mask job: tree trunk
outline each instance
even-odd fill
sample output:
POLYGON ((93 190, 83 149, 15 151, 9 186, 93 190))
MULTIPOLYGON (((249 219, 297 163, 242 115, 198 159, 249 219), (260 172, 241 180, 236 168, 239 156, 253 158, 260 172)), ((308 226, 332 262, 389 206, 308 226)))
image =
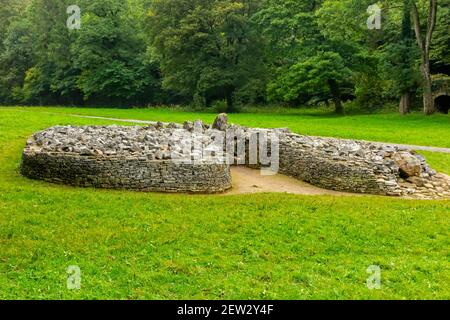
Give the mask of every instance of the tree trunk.
POLYGON ((328 82, 335 106, 335 113, 338 114, 344 114, 344 109, 342 104, 341 97, 340 89, 338 84, 335 80, 331 79, 327 81, 328 82))
POLYGON ((432 89, 432 81, 430 72, 429 61, 424 62, 422 68, 423 82, 424 80, 423 87, 423 98, 424 112, 426 115, 430 115, 434 113, 435 113, 436 109, 435 108, 432 89))
POLYGON ((419 14, 415 2, 412 6, 412 13, 414 24, 414 28, 417 42, 420 49, 421 57, 421 71, 423 79, 423 105, 425 114, 430 115, 436 111, 434 105, 432 89, 432 83, 430 67, 430 49, 434 28, 435 30, 437 11, 437 0, 429 0, 429 7, 428 22, 425 37, 422 36, 419 14))
POLYGON ((405 115, 409 113, 410 111, 411 100, 411 96, 410 92, 405 92, 402 96, 400 102, 399 111, 401 115, 405 115))

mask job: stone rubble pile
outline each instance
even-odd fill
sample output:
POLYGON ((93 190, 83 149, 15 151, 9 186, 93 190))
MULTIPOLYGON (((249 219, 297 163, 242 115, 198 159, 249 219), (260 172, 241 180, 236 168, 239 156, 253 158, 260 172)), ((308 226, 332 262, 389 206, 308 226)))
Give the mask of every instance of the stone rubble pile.
POLYGON ((196 155, 197 149, 201 150, 214 145, 212 130, 199 121, 186 130, 179 124, 165 124, 161 123, 155 126, 132 126, 128 127, 122 126, 57 126, 37 133, 27 141, 27 148, 37 153, 58 153, 77 154, 81 156, 94 156, 103 157, 107 156, 122 157, 134 157, 151 160, 164 160, 179 159, 186 155, 191 155, 193 159, 199 159, 201 155, 196 155), (195 130, 195 125, 200 127, 195 130), (199 146, 196 150, 193 146, 199 146))

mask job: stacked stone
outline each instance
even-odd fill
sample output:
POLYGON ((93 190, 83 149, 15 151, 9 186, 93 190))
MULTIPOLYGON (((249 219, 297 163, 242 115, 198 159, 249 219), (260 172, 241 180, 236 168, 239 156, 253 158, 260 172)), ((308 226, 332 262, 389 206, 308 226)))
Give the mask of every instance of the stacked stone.
POLYGON ((392 146, 349 140, 309 137, 290 134, 280 140, 280 167, 282 172, 321 187, 334 190, 394 196, 405 196, 421 198, 437 198, 450 196, 449 182, 448 177, 441 175, 430 169, 423 157, 407 149, 392 146), (426 193, 421 187, 427 183, 426 193))
MULTIPOLYGON (((261 165, 250 165, 248 160, 249 138, 251 134, 261 133, 267 136, 277 135, 279 140, 279 172, 326 189, 339 191, 394 196, 399 196, 422 199, 433 199, 450 198, 450 178, 431 169, 427 163, 424 157, 407 148, 352 140, 306 136, 291 133, 288 129, 260 129, 235 126, 227 126, 227 136, 233 137, 240 134, 246 138, 246 165, 255 168, 261 168, 261 165)), ((271 144, 269 139, 268 146, 269 153, 271 144)))
MULTIPOLYGON (((63 127, 59 126, 50 128, 44 131, 36 133, 32 138, 28 140, 27 148, 32 149, 36 152, 77 154, 83 156, 123 156, 144 157, 150 160, 169 160, 181 154, 184 149, 185 143, 190 142, 186 138, 192 139, 192 135, 180 125, 170 123, 168 127, 152 126, 141 127, 137 126, 130 127, 112 126, 86 126, 82 127, 68 126, 63 127)), ((211 134, 204 134, 204 129, 198 132, 194 132, 194 139, 204 147, 212 143, 211 134)))
POLYGON ((277 135, 279 143, 279 172, 323 188, 340 191, 428 199, 450 198, 450 178, 431 169, 423 157, 408 149, 360 141, 304 136, 291 133, 288 129, 259 129, 229 125, 227 116, 221 113, 211 127, 199 120, 180 124, 158 122, 144 127, 106 126, 57 126, 35 134, 28 142, 23 154, 22 172, 26 177, 79 186, 169 192, 223 192, 231 187, 230 167, 225 160, 229 145, 236 136, 244 138, 245 159, 240 159, 236 148, 233 155, 236 163, 260 169, 261 164, 249 164, 250 135, 263 134, 268 137, 268 153, 272 152, 270 136, 277 135), (216 139, 220 134, 225 135, 224 141, 217 143, 216 139), (210 157, 205 158, 202 150, 209 150, 210 157))
POLYGON ((202 126, 201 131, 192 133, 175 124, 161 124, 144 127, 95 126, 89 127, 54 127, 35 134, 28 142, 23 154, 21 170, 23 175, 31 178, 85 187, 111 188, 147 191, 209 193, 223 192, 231 187, 231 178, 230 167, 221 158, 214 162, 203 158, 192 150, 194 144, 185 138, 191 139, 203 149, 212 143, 212 134, 204 134, 206 130, 213 130, 202 126), (185 143, 189 143, 187 153, 187 159, 185 143))
POLYGON ((143 191, 166 192, 207 193, 219 193, 231 188, 231 176, 229 166, 222 164, 187 164, 164 160, 156 161, 131 157, 127 158, 110 157, 99 158, 95 156, 81 156, 73 154, 49 153, 24 153, 22 167, 22 174, 30 178, 77 186, 102 188, 125 189, 143 191))

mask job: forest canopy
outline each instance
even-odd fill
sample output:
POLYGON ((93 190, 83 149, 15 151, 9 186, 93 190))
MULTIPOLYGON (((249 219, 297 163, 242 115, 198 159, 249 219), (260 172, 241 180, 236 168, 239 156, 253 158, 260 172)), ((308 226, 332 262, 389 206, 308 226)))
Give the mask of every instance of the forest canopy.
POLYGON ((351 100, 366 111, 374 111, 386 104, 400 104, 400 113, 406 113, 416 104, 429 115, 435 111, 431 90, 433 77, 447 80, 450 70, 450 39, 449 32, 450 0, 401 0, 376 2, 369 0, 97 0, 2 0, 0 11, 0 104, 51 105, 138 106, 181 104, 205 108, 221 107, 229 112, 237 111, 240 106, 274 104, 294 107, 332 105, 336 113, 344 113, 344 102, 351 100), (374 13, 369 8, 380 8, 380 28, 369 28, 368 23, 374 13))

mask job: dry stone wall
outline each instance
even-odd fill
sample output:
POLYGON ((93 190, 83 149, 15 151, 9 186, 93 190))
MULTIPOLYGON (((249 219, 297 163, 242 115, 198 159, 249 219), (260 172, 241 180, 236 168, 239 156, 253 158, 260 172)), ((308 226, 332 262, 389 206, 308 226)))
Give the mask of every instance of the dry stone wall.
MULTIPOLYGON (((53 182, 88 187, 127 189, 145 191, 211 193, 223 192, 231 187, 231 179, 230 166, 223 163, 199 160, 194 163, 187 163, 180 161, 174 161, 173 156, 182 150, 181 140, 178 141, 176 135, 179 131, 172 128, 140 127, 112 127, 55 127, 36 134, 30 139, 23 153, 23 159, 21 169, 22 174, 28 177, 53 182)), ((204 139, 202 135, 197 139, 204 139)))
POLYGON ((107 188, 162 192, 211 193, 223 192, 231 187, 230 166, 218 164, 199 164, 193 165, 173 162, 169 160, 150 160, 131 157, 125 158, 114 157, 104 158, 96 156, 81 156, 72 154, 50 153, 25 153, 23 158, 22 173, 28 177, 53 182, 85 187, 107 188))
MULTIPOLYGON (((423 199, 433 199, 450 198, 450 178, 431 169, 427 163, 424 157, 409 149, 395 146, 351 140, 305 136, 294 134, 286 129, 276 129, 270 130, 232 126, 227 129, 234 137, 237 131, 243 131, 246 139, 246 150, 249 150, 249 138, 253 133, 262 134, 268 137, 277 135, 279 143, 279 172, 326 189, 346 192, 405 197, 423 199)), ((261 165, 251 165, 247 156, 246 165, 255 168, 261 168, 261 165)), ((267 144, 270 155, 270 138, 267 144)))
POLYGON ((342 191, 394 196, 419 196, 435 198, 450 196, 450 181, 446 176, 438 174, 428 166, 424 158, 410 150, 402 148, 358 141, 301 136, 292 134, 284 137, 280 143, 280 164, 281 172, 327 189, 342 191), (424 184, 428 184, 429 188, 425 193, 420 189, 424 184))

